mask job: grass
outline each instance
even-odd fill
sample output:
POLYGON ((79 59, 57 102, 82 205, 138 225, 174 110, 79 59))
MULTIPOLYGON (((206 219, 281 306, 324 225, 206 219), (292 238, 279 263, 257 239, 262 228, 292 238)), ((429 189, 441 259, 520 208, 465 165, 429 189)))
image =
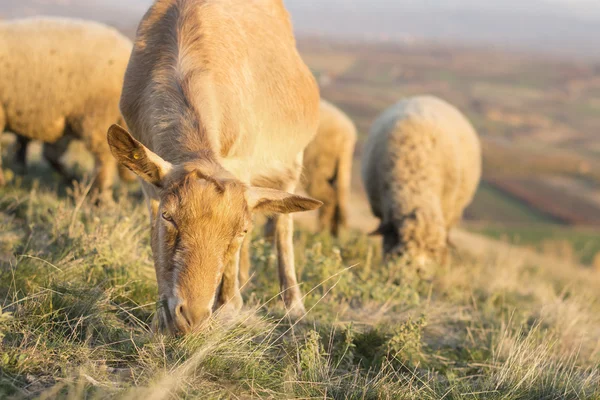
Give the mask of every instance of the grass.
MULTIPOLYGON (((599 247, 594 232, 547 226, 545 216, 484 184, 471 211, 480 218, 522 223, 519 227, 493 224, 476 228, 477 232, 547 253, 545 257, 477 236, 469 237, 454 254, 450 265, 417 270, 402 261, 383 265, 378 244, 356 232, 347 232, 340 240, 299 229, 295 241, 298 269, 309 315, 297 323, 286 318, 279 296, 273 247, 256 235, 252 246, 253 280, 244 292, 245 306, 239 317, 227 321, 216 318, 206 332, 184 338, 153 336, 148 329, 156 306, 156 285, 149 246, 148 219, 140 197, 121 189, 117 204, 95 208, 84 184, 68 191, 41 167, 33 167, 33 178, 18 179, 0 191, 0 398, 170 399, 175 398, 222 399, 226 398, 317 399, 600 399, 600 278, 589 269, 578 267, 567 260, 588 262, 599 247)), ((572 96, 564 96, 575 74, 560 66, 560 76, 537 73, 548 66, 542 61, 513 59, 508 54, 492 58, 474 50, 454 51, 450 60, 429 49, 346 46, 341 51, 319 39, 303 53, 314 71, 333 74, 333 84, 323 88, 324 97, 340 104, 356 121, 363 136, 379 112, 406 94, 433 93, 452 101, 471 116, 483 135, 524 140, 536 131, 516 131, 506 124, 490 120, 484 111, 490 107, 551 116, 588 138, 594 130, 593 107, 566 107, 572 96), (494 61, 481 70, 481 58, 494 61), (537 88, 552 88, 542 97, 537 88)), ((581 157, 583 148, 579 141, 554 143, 549 140, 534 148, 484 140, 485 174, 523 175, 564 174, 597 182, 596 159, 581 157)), ((578 97, 582 104, 595 97, 597 84, 585 77, 578 97)), ((83 165, 91 160, 80 151, 83 165)))
POLYGON ((589 265, 593 263, 596 255, 600 253, 600 243, 598 230, 592 229, 578 229, 547 223, 510 225, 490 224, 483 226, 474 226, 470 230, 497 239, 506 241, 515 245, 532 247, 537 250, 561 257, 567 260, 589 265))
POLYGON ((244 293, 246 304, 242 313, 232 321, 216 318, 207 332, 183 338, 152 336, 148 327, 155 309, 156 286, 149 245, 147 215, 141 200, 121 189, 117 204, 97 208, 86 194, 87 185, 80 185, 62 195, 36 181, 19 179, 0 191, 0 338, 0 398, 130 398, 169 399, 173 398, 440 399, 600 399, 600 306, 597 295, 600 281, 592 272, 550 259, 540 259, 518 250, 502 251, 492 248, 479 256, 467 248, 457 251, 451 264, 418 270, 400 261, 383 266, 377 245, 359 233, 347 232, 340 240, 299 230, 295 242, 302 287, 309 315, 298 323, 287 319, 280 303, 273 247, 257 235, 253 243, 253 280, 244 293))

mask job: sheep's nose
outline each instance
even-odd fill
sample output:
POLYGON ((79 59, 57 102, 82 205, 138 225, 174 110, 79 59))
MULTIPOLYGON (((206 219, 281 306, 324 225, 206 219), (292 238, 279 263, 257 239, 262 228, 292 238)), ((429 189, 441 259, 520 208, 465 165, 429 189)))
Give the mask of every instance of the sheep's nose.
POLYGON ((191 330, 192 326, 192 322, 189 318, 187 314, 187 309, 184 303, 180 301, 175 301, 171 310, 170 311, 172 318, 173 330, 177 333, 187 333, 191 330))
POLYGON ((204 323, 210 317, 211 313, 210 309, 206 309, 201 307, 197 307, 191 306, 184 301, 179 299, 171 299, 169 302, 170 315, 172 316, 172 330, 177 333, 187 334, 204 323))

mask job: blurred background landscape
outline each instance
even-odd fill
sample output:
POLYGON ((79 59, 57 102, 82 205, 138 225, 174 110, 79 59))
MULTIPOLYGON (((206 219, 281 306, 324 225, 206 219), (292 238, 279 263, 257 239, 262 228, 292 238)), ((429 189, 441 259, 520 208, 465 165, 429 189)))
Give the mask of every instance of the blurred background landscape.
MULTIPOLYGON (((464 226, 470 230, 533 248, 588 265, 600 264, 600 66, 598 43, 600 36, 600 2, 589 0, 478 1, 474 0, 407 0, 394 2, 386 0, 286 0, 286 4, 292 14, 302 54, 319 80, 323 96, 347 112, 357 124, 360 134, 355 158, 360 159, 361 148, 373 120, 384 109, 404 96, 427 93, 437 95, 458 106, 473 122, 482 138, 484 150, 484 171, 483 182, 474 202, 468 210, 464 226)), ((0 0, 0 18, 11 18, 42 14, 96 19, 114 26, 133 38, 137 22, 152 1, 148 0, 0 0)), ((355 192, 351 225, 364 231, 374 226, 361 186, 358 161, 354 169, 355 192)))

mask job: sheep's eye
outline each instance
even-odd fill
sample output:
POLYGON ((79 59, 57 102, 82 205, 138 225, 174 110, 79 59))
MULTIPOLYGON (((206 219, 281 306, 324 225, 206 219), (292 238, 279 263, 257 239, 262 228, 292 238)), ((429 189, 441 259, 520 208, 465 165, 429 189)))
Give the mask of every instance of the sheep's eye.
POLYGON ((172 215, 165 211, 162 214, 162 218, 167 221, 169 222, 173 222, 173 220, 172 215))

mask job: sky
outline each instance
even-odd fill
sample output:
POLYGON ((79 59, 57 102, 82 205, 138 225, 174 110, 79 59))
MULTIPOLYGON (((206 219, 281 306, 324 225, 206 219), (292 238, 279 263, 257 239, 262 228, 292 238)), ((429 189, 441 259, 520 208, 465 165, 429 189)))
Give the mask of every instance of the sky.
MULTIPOLYGON (((518 10, 530 12, 557 13, 567 13, 578 17, 600 19, 600 0, 285 0, 286 4, 292 8, 300 6, 309 7, 326 7, 330 5, 341 6, 362 10, 375 7, 381 9, 429 10, 433 11, 440 8, 445 10, 458 9, 464 9, 477 11, 518 10)), ((148 0, 137 0, 144 2, 148 0)))
POLYGON ((550 52, 570 57, 580 57, 600 59, 598 44, 600 40, 600 0, 285 0, 294 20, 297 32, 304 34, 317 34, 326 36, 384 38, 421 39, 479 45, 490 44, 505 48, 535 50, 546 53, 550 52))
MULTIPOLYGON (((464 8, 486 10, 501 9, 509 7, 533 10, 547 7, 556 12, 568 12, 583 18, 600 18, 600 0, 284 0, 287 5, 294 6, 303 4, 318 8, 332 4, 362 9, 374 4, 381 8, 398 6, 405 8, 434 8, 438 7, 449 8, 459 7, 464 8)), ((46 3, 57 3, 65 5, 74 5, 88 1, 104 7, 127 9, 138 11, 143 10, 151 4, 153 0, 30 0, 29 2, 41 4, 46 3)), ((0 4, 9 3, 28 2, 27 0, 0 0, 0 4)))
MULTIPOLYGON (((510 48, 521 48, 560 53, 569 56, 600 57, 598 46, 600 39, 600 0, 284 0, 291 13, 297 35, 319 35, 345 38, 414 39, 458 42, 464 44, 490 44, 510 48)), ((38 14, 54 14, 96 19, 119 27, 130 33, 153 0, 0 0, 0 16, 9 17, 38 14)))
MULTIPOLYGON (((583 19, 600 20, 600 0, 284 0, 287 5, 292 8, 299 7, 309 7, 317 9, 335 6, 340 6, 351 9, 361 10, 375 7, 381 9, 389 8, 404 9, 446 9, 458 8, 474 10, 505 10, 509 8, 524 10, 531 12, 540 11, 560 13, 568 13, 583 19)), ((139 13, 144 11, 152 2, 152 0, 0 0, 0 8, 27 3, 40 5, 53 4, 69 7, 76 7, 86 3, 92 3, 97 7, 117 9, 139 13)))

